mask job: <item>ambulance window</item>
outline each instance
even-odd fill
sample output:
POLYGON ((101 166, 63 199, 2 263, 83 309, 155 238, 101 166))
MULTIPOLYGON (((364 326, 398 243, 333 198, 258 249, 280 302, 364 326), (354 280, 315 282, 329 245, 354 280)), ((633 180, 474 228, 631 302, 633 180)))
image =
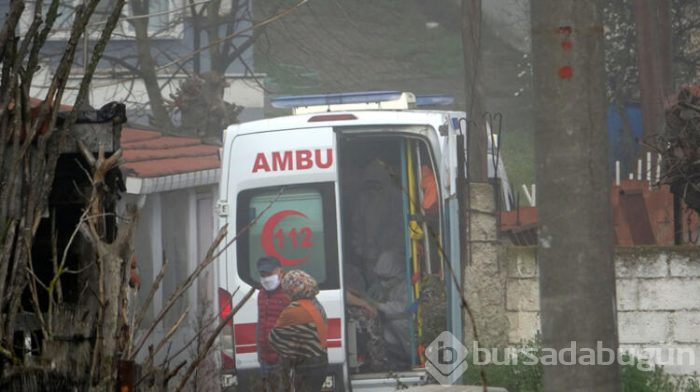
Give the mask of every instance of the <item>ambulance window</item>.
POLYGON ((264 255, 272 255, 278 258, 286 271, 293 269, 302 269, 315 277, 321 289, 339 289, 335 200, 333 183, 323 183, 250 190, 240 193, 238 199, 237 224, 240 235, 237 246, 238 254, 238 273, 247 284, 258 285, 259 277, 255 262, 264 255), (257 216, 258 220, 247 229, 246 228, 257 216))

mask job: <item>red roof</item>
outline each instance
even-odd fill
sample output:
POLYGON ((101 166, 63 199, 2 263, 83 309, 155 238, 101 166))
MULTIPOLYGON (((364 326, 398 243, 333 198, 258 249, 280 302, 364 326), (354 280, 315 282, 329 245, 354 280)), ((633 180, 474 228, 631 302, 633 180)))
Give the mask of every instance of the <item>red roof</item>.
MULTIPOLYGON (((30 108, 38 108, 39 106, 43 101, 41 99, 33 97, 29 97, 29 102, 30 108)), ((70 112, 73 108, 73 106, 64 104, 60 104, 59 108, 59 112, 70 112)))
MULTIPOLYGON (((220 161, 218 151, 218 146, 204 144, 200 139, 188 137, 165 136, 159 131, 123 127, 120 140, 123 151, 124 162, 123 167, 128 176, 144 178, 166 176, 220 168, 220 161)), ((42 101, 30 96, 30 106, 36 109, 42 101)), ((72 110, 72 106, 61 104, 59 111, 64 112, 72 110)))
POLYGON ((158 177, 200 171, 214 169, 218 169, 220 165, 218 146, 205 144, 198 138, 168 136, 156 131, 123 127, 121 135, 121 146, 124 152, 124 162, 123 166, 128 176, 137 177, 158 177))

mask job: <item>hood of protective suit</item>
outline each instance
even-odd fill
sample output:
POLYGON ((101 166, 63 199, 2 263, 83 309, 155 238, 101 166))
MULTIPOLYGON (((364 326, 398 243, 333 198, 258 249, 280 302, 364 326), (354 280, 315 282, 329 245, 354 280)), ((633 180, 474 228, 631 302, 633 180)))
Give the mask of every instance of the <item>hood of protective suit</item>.
POLYGON ((401 253, 396 251, 383 251, 379 257, 375 269, 375 273, 380 279, 399 278, 403 277, 405 274, 405 262, 401 253))

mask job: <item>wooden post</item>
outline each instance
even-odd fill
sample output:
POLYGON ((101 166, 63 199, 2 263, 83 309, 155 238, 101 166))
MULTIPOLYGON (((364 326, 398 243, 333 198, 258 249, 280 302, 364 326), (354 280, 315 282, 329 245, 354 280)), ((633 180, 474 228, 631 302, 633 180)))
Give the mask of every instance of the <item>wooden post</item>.
MULTIPOLYGON (((672 75, 672 47, 670 21, 670 0, 634 0, 634 12, 636 23, 637 48, 640 90, 640 100, 643 122, 643 137, 648 137, 656 133, 664 133, 665 116, 664 107, 666 99, 673 90, 672 75)), ((644 151, 640 151, 639 156, 643 156, 644 151)))
POLYGON ((484 113, 483 106, 483 89, 481 81, 482 68, 481 59, 481 0, 462 0, 462 39, 465 74, 465 91, 468 126, 467 127, 467 154, 468 178, 470 182, 487 182, 487 134, 483 117, 484 113))

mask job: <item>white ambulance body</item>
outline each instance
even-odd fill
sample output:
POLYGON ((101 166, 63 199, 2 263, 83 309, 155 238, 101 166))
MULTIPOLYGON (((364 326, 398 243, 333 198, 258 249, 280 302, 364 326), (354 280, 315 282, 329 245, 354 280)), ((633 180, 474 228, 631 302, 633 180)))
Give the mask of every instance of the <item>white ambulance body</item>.
MULTIPOLYGON (((456 192, 458 137, 464 124, 465 113, 410 109, 415 99, 410 93, 382 92, 368 96, 364 94, 284 98, 281 105, 294 106, 295 115, 232 125, 225 130, 218 208, 222 224, 229 224, 227 242, 239 236, 216 263, 222 313, 239 303, 251 287, 259 287, 255 262, 261 255, 273 255, 280 259, 286 270, 301 268, 313 275, 319 283, 320 293, 317 298, 325 308, 329 322, 328 337, 329 377, 326 384, 331 390, 393 390, 399 377, 403 383, 419 383, 427 378, 418 358, 413 355, 413 365, 389 379, 385 374, 363 374, 357 371, 356 337, 349 334, 345 303, 344 262, 353 257, 352 222, 358 213, 355 203, 362 191, 358 177, 369 161, 380 160, 392 168, 392 174, 402 189, 402 199, 395 202, 406 227, 386 227, 405 237, 406 264, 411 271, 406 277, 407 294, 412 302, 418 295, 410 274, 434 274, 446 277, 445 263, 459 264, 456 192), (407 229, 413 216, 426 213, 408 201, 422 199, 421 168, 434 174, 437 193, 435 230, 448 258, 434 250, 423 251, 423 259, 419 259, 407 229), (230 302, 226 296, 234 293, 230 302)), ((256 342, 257 292, 233 318, 233 324, 219 340, 225 384, 235 380, 242 382, 259 372, 256 342)), ((496 173, 501 180, 503 208, 510 209, 510 192, 502 163, 490 165, 491 177, 496 173)), ((459 315, 458 301, 451 299, 457 294, 446 278, 450 313, 459 315)), ((460 331, 459 317, 450 317, 445 329, 460 331)), ((423 249, 438 245, 425 242, 423 249)))

